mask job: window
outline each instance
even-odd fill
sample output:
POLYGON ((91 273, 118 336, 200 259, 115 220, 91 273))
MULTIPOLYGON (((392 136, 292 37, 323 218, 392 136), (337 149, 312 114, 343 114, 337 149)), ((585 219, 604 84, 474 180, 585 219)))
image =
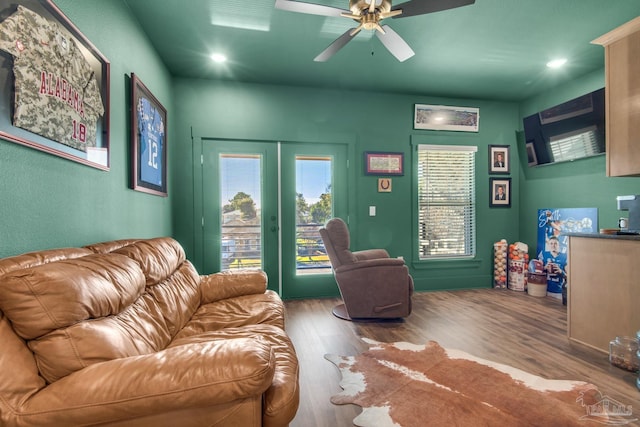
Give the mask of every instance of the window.
POLYGON ((475 256, 475 157, 477 146, 449 146, 420 144, 418 148, 418 232, 419 260, 470 257, 475 256))

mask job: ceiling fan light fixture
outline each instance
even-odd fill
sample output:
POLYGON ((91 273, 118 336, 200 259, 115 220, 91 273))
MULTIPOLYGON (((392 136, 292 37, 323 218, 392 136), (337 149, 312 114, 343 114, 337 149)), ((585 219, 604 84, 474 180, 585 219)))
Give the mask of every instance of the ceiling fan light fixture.
POLYGON ((557 58, 547 62, 546 66, 549 68, 554 69, 560 68, 566 64, 567 60, 566 58, 557 58))
POLYGON ((216 63, 223 63, 227 61, 227 57, 223 54, 219 53, 214 53, 210 55, 211 60, 216 63))

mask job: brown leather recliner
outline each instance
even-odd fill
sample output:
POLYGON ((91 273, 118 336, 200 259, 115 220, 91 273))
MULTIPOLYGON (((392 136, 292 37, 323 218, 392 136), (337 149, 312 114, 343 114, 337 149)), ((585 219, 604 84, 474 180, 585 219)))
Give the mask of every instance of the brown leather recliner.
POLYGON ((335 278, 339 288, 344 304, 339 305, 333 309, 333 314, 340 318, 349 320, 354 319, 379 318, 399 318, 408 316, 411 312, 411 297, 414 289, 413 280, 403 260, 396 258, 391 258, 385 249, 372 249, 354 252, 350 251, 350 234, 346 224, 341 218, 332 218, 324 227, 319 230, 331 262, 335 278))
POLYGON ((46 426, 99 426, 156 427, 169 426, 286 427, 295 415, 299 403, 298 362, 294 347, 284 329, 284 305, 279 296, 267 288, 267 275, 260 271, 199 275, 178 242, 170 238, 105 242, 85 247, 39 251, 0 260, 0 426, 13 427, 46 426))

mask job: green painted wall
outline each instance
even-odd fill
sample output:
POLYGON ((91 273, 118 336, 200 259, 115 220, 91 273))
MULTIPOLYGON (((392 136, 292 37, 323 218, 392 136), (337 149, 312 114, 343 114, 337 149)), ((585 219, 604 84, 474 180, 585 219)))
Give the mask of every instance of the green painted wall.
MULTIPOLYGON (((522 135, 519 141, 520 179, 520 223, 519 234, 521 241, 530 244, 530 255, 535 252, 537 225, 537 209, 544 208, 598 207, 598 228, 616 228, 618 217, 627 216, 627 212, 618 211, 616 205, 616 195, 640 194, 640 177, 606 177, 605 155, 591 158, 530 168, 527 164, 522 135)), ((519 130, 522 130, 522 118, 574 98, 604 87, 604 69, 528 100, 520 104, 520 113, 519 130)))
MULTIPOLYGON (((110 156, 111 168, 109 172, 102 171, 0 139, 0 219, 0 257, 41 249, 88 244, 94 242, 127 237, 149 237, 172 234, 171 198, 163 198, 129 190, 129 119, 128 96, 130 72, 136 73, 168 110, 169 124, 169 141, 174 140, 171 126, 173 105, 170 77, 150 43, 121 1, 83 0, 55 0, 57 5, 111 63, 110 111, 111 115, 110 156)), ((169 181, 169 194, 175 186, 169 181)), ((170 158, 175 148, 169 145, 170 158)))
MULTIPOLYGON (((418 289, 423 290, 480 287, 491 286, 493 254, 493 242, 502 238, 512 241, 518 237, 519 199, 515 198, 510 209, 489 207, 488 144, 509 145, 515 150, 518 121, 518 104, 477 100, 432 98, 421 96, 275 86, 181 79, 174 79, 175 104, 180 106, 175 115, 176 143, 182 147, 174 158, 174 174, 179 182, 174 201, 174 213, 178 219, 174 233, 186 246, 198 266, 198 254, 201 250, 198 197, 202 184, 193 180, 199 176, 192 171, 193 143, 197 147, 203 137, 255 140, 334 143, 341 142, 350 144, 352 153, 349 189, 352 249, 384 247, 394 256, 402 255, 410 266, 418 289), (477 145, 477 207, 478 231, 477 242, 478 262, 431 262, 428 266, 416 265, 413 258, 412 239, 413 228, 412 203, 413 160, 411 142, 418 143, 447 143, 477 145), (480 108, 480 133, 418 131, 413 129, 413 111, 415 103, 473 106, 480 108), (393 193, 377 193, 377 177, 365 175, 363 171, 363 151, 383 151, 404 152, 406 173, 404 177, 393 177, 393 193), (369 205, 377 205, 377 217, 368 217, 369 205)), ((512 186, 517 190, 520 173, 517 158, 512 158, 512 186)))
POLYGON ((177 79, 172 79, 123 2, 97 0, 56 0, 56 4, 111 62, 110 120, 111 170, 107 173, 0 139, 0 218, 0 258, 36 249, 81 245, 109 239, 172 235, 182 242, 197 266, 201 254, 199 193, 203 189, 193 170, 200 158, 193 148, 204 137, 276 141, 346 143, 350 152, 349 201, 353 248, 386 247, 393 256, 405 256, 419 290, 448 289, 491 286, 492 243, 501 238, 535 244, 535 216, 539 207, 599 207, 599 227, 614 227, 619 216, 626 215, 616 210, 615 196, 640 193, 638 178, 606 178, 604 157, 534 168, 526 166, 521 139, 522 117, 604 86, 603 70, 519 104, 465 99, 451 99, 392 94, 177 79), (413 189, 414 176, 412 143, 465 144, 478 145, 477 166, 477 261, 417 263, 413 256, 413 189), (134 71, 168 109, 169 198, 163 198, 129 190, 129 78, 134 71), (417 131, 412 125, 414 103, 472 106, 480 108, 480 133, 417 131), (488 208, 488 148, 490 144, 511 145, 512 208, 488 208), (393 178, 393 193, 377 193, 377 178, 363 174, 363 151, 404 151, 406 176, 393 178), (368 217, 368 206, 377 206, 377 217, 368 217))

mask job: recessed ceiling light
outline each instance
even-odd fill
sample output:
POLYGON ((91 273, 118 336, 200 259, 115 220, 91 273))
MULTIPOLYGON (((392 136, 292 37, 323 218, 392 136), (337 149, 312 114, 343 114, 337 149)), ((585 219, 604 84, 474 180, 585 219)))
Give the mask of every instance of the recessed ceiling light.
POLYGON ((567 61, 567 59, 563 58, 558 58, 560 59, 556 59, 549 61, 546 65, 547 67, 552 68, 559 68, 563 66, 567 61))
POLYGON ((225 55, 217 53, 215 53, 210 56, 213 61, 217 63, 221 63, 226 62, 227 59, 225 55))

